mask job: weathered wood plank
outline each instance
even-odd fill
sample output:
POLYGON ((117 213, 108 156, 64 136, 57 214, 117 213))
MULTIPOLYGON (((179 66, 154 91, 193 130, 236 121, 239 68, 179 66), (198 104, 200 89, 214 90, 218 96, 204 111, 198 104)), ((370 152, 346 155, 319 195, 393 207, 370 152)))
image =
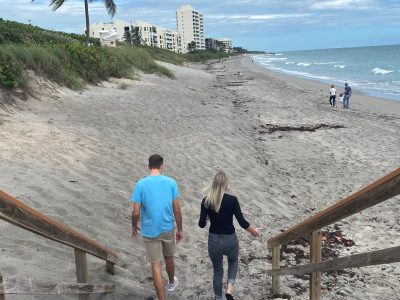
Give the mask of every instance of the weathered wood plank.
POLYGON ((107 261, 106 264, 106 268, 107 272, 113 275, 115 274, 115 264, 111 262, 107 261))
POLYGON ((400 246, 395 247, 359 254, 343 257, 335 259, 327 260, 317 263, 310 263, 310 264, 274 270, 274 269, 267 271, 268 275, 272 276, 293 275, 297 275, 306 274, 314 272, 324 272, 336 270, 340 270, 348 268, 357 268, 365 266, 394 263, 400 261, 400 246))
MULTIPOLYGON (((280 246, 277 246, 272 249, 272 268, 275 269, 279 269, 280 267, 280 246)), ((274 295, 280 293, 280 277, 278 276, 272 276, 272 292, 274 295)))
MULTIPOLYGON (((322 234, 321 230, 312 232, 310 239, 310 263, 317 263, 321 261, 322 253, 322 234)), ((310 276, 310 285, 309 300, 320 300, 321 296, 321 272, 313 272, 310 276)))
POLYGON ((379 203, 400 194, 400 168, 399 168, 359 191, 345 198, 333 205, 278 235, 268 240, 267 245, 269 249, 270 249, 278 245, 285 244, 290 241, 338 221, 379 203))
POLYGON ((1 272, 0 275, 0 300, 4 300, 5 298, 4 291, 3 278, 1 272))
MULTIPOLYGON (((86 253, 78 249, 74 249, 75 262, 76 268, 77 282, 80 283, 87 283, 88 281, 88 271, 87 264, 86 253)), ((86 295, 79 295, 79 300, 88 300, 89 295, 84 294, 86 295)))
POLYGON ((87 264, 86 253, 78 249, 74 249, 75 262, 76 268, 77 282, 80 283, 87 283, 88 281, 88 271, 87 264))
POLYGON ((41 295, 51 295, 74 294, 82 295, 95 294, 99 294, 114 293, 114 285, 106 283, 102 284, 76 283, 70 283, 50 281, 36 281, 30 278, 26 279, 10 278, 4 278, 4 294, 18 294, 41 295))
POLYGON ((115 263, 117 262, 117 255, 108 249, 94 241, 75 231, 49 218, 13 197, 0 190, 0 218, 12 224, 47 238, 83 251, 110 262, 115 263))

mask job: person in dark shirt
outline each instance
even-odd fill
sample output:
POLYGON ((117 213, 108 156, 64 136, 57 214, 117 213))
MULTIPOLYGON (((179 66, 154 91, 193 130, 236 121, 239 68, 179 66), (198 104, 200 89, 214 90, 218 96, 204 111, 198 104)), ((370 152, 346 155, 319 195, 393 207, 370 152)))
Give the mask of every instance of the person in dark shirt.
POLYGON ((343 100, 343 107, 344 109, 348 109, 349 105, 349 101, 352 94, 352 90, 349 84, 346 81, 345 86, 345 88, 343 100))
POLYGON ((238 199, 234 196, 225 193, 228 185, 228 179, 226 175, 223 171, 218 171, 214 178, 211 186, 207 191, 207 195, 203 200, 201 204, 201 210, 199 222, 199 227, 204 228, 207 224, 208 218, 211 224, 209 229, 208 246, 208 251, 213 267, 213 283, 215 298, 217 300, 222 300, 223 256, 227 256, 228 260, 228 282, 227 291, 225 295, 228 300, 233 299, 232 293, 238 269, 238 265, 239 243, 235 232, 235 228, 233 224, 233 216, 235 216, 240 226, 256 237, 260 235, 259 230, 249 224, 243 216, 238 199))

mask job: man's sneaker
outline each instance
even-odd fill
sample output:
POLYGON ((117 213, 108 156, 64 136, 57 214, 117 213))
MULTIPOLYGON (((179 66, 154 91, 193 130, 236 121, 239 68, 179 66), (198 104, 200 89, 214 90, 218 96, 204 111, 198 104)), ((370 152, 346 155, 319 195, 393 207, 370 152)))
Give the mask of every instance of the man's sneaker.
POLYGON ((168 284, 166 288, 168 292, 173 292, 176 288, 177 287, 179 282, 177 277, 175 275, 174 277, 174 283, 170 284, 168 284))

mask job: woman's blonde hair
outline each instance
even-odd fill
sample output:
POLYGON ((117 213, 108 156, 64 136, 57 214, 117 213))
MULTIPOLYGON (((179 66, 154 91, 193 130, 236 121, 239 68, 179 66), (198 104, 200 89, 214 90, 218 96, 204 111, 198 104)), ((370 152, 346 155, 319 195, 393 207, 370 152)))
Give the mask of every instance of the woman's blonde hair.
POLYGON ((214 211, 218 213, 220 209, 223 196, 227 188, 228 184, 228 178, 226 174, 222 171, 218 171, 214 177, 213 181, 210 187, 209 187, 205 190, 206 194, 204 205, 206 207, 211 207, 214 211))

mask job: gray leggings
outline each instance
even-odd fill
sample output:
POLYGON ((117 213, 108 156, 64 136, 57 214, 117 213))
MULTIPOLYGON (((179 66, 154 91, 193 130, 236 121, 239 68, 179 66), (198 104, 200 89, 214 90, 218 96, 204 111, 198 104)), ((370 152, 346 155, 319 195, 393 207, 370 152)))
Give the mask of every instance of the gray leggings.
POLYGON ((214 274, 213 277, 213 284, 215 296, 216 300, 222 299, 222 291, 223 269, 223 256, 226 255, 228 259, 228 283, 234 284, 237 275, 238 269, 238 261, 239 245, 236 233, 227 235, 223 234, 217 234, 209 233, 208 244, 208 250, 210 258, 212 262, 214 274))

